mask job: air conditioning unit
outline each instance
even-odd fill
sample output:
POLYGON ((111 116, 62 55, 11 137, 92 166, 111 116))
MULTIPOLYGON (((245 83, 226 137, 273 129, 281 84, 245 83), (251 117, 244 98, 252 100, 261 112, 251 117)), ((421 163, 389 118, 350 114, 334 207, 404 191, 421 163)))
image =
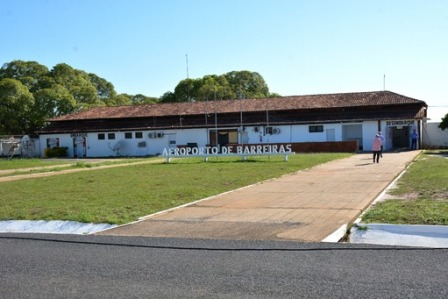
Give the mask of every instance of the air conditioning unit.
POLYGON ((272 134, 280 134, 280 129, 278 128, 273 128, 272 130, 272 134))
POLYGON ((156 138, 156 134, 154 133, 149 133, 148 136, 150 138, 156 138))

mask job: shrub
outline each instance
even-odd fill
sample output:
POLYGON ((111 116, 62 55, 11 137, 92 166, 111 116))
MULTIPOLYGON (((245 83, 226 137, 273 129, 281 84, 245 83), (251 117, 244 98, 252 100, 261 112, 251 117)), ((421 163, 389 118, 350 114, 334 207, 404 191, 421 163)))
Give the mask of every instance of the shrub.
POLYGON ((55 147, 53 148, 49 148, 45 149, 44 153, 44 157, 47 158, 58 158, 67 157, 67 153, 68 149, 67 147, 55 147))

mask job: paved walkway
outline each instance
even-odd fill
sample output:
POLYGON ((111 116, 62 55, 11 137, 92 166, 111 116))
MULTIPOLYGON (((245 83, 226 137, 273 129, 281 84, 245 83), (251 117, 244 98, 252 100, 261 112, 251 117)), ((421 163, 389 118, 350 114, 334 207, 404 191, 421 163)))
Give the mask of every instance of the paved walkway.
POLYGON ((148 216, 141 221, 118 227, 98 234, 106 235, 168 237, 247 240, 289 240, 315 242, 321 241, 346 224, 352 223, 371 203, 418 155, 418 150, 398 153, 386 153, 379 163, 373 163, 371 154, 358 154, 348 158, 335 161, 276 179, 271 180, 199 201, 183 207, 148 216))

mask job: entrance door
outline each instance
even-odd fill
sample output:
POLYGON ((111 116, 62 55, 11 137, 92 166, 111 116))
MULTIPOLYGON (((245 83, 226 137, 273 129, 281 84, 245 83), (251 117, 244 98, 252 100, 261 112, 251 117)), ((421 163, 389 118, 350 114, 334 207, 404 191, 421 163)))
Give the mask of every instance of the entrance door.
POLYGON ((326 139, 328 142, 332 142, 335 141, 335 129, 326 129, 326 139))
POLYGON ((222 148, 222 146, 226 146, 229 142, 229 136, 228 132, 224 131, 220 132, 218 132, 218 143, 222 148))
POLYGON ((78 136, 73 138, 73 145, 74 153, 74 157, 86 157, 86 138, 84 137, 78 136))
POLYGON ((358 141, 359 149, 359 150, 363 150, 363 144, 362 125, 360 124, 355 124, 351 125, 343 125, 342 128, 342 136, 344 141, 352 141, 354 140, 358 141))
POLYGON ((409 127, 405 126, 407 127, 393 127, 391 128, 392 138, 392 145, 394 149, 407 148, 409 147, 409 127))
POLYGON ((228 129, 230 130, 210 130, 209 133, 209 139, 210 145, 214 146, 218 145, 222 147, 227 145, 230 144, 238 144, 238 132, 235 128, 234 130, 228 129))

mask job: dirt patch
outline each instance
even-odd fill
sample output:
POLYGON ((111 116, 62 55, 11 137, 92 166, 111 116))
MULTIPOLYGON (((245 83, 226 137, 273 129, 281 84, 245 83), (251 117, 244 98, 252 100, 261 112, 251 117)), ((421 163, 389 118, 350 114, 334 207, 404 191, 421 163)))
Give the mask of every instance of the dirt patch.
POLYGON ((444 200, 448 200, 448 191, 437 191, 439 192, 434 192, 430 194, 431 199, 436 200, 440 200, 440 201, 444 200))
POLYGON ((417 192, 410 192, 412 193, 407 193, 400 196, 397 196, 397 199, 407 200, 411 201, 409 200, 415 200, 419 198, 420 196, 421 195, 417 192))
MULTIPOLYGON (((141 164, 157 163, 163 161, 160 159, 154 159, 156 160, 142 161, 127 163, 122 163, 112 164, 101 166, 90 167, 86 167, 70 169, 63 169, 72 165, 60 165, 31 168, 24 170, 29 171, 43 169, 50 167, 55 168, 61 168, 55 171, 45 172, 28 173, 8 176, 8 174, 4 173, 6 176, 0 177, 0 183, 2 182, 13 181, 32 178, 45 177, 64 174, 84 171, 88 171, 109 168, 121 167, 126 166, 141 164)), ((101 161, 99 161, 88 160, 91 162, 96 163, 101 161)), ((16 169, 12 171, 21 171, 25 169, 23 169, 16 169)))
POLYGON ((407 201, 411 201, 423 198, 430 198, 428 199, 439 201, 448 200, 448 191, 434 191, 429 193, 417 192, 413 192, 400 195, 396 195, 386 194, 385 199, 397 199, 407 201))

